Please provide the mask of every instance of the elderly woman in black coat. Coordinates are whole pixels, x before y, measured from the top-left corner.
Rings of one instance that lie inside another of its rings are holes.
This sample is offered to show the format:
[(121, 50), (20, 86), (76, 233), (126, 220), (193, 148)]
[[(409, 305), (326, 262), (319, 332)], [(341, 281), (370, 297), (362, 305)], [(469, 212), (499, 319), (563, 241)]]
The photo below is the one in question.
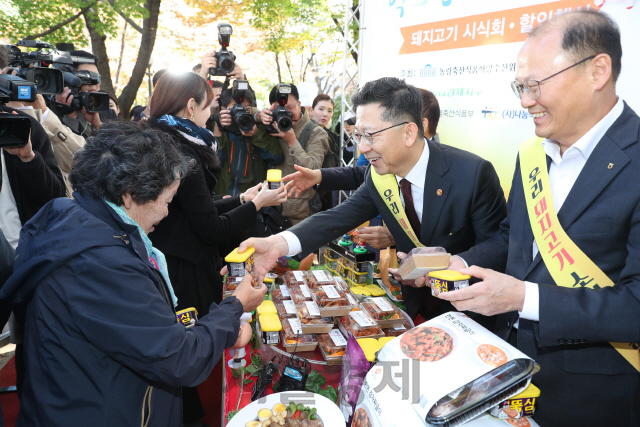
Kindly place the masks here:
[(42, 427), (55, 425), (164, 426), (182, 426), (181, 386), (196, 386), (206, 379), (225, 348), (247, 345), (250, 334), (239, 340), (240, 315), (254, 309), (262, 302), (267, 287), (254, 289), (248, 274), (233, 296), (209, 307), (209, 313), (189, 329), (177, 321), (175, 307), (176, 303), (163, 254), (147, 237), (163, 219), (183, 179), (193, 170), (194, 162), (179, 151), (172, 136), (147, 126), (114, 122), (106, 125), (77, 153), (70, 177), (75, 199), (58, 198), (48, 203), (23, 227), (15, 259), (14, 272), (0, 291), (0, 300), (13, 306), (17, 321), (24, 327), (24, 358), (26, 370), (17, 425)]

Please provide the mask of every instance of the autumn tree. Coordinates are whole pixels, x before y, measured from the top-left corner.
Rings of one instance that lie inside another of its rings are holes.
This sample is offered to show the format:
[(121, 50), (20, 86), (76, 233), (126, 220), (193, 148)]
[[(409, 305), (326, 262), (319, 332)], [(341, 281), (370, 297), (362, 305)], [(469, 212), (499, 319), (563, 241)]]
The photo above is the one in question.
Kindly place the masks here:
[(142, 35), (136, 62), (128, 82), (118, 98), (122, 117), (126, 117), (136, 97), (137, 92), (143, 80), (156, 39), (161, 0), (146, 0), (142, 2), (131, 0), (40, 0), (24, 1), (0, 0), (3, 12), (0, 16), (0, 36), (15, 41), (19, 39), (37, 39), (47, 41), (53, 44), (61, 42), (74, 43), (78, 48), (88, 45), (84, 30), (86, 28), (93, 53), (101, 58), (98, 67), (101, 77), (101, 88), (115, 94), (105, 41), (107, 37), (115, 36), (119, 20), (123, 19), (132, 27)]

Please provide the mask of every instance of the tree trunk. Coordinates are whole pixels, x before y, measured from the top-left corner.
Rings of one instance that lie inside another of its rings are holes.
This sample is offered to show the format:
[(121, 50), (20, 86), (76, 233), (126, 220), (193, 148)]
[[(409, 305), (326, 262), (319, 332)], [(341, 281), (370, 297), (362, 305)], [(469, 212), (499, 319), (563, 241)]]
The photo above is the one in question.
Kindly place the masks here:
[(278, 52), (275, 52), (276, 63), (277, 67), (278, 79), (278, 83), (280, 83), (282, 82), (280, 65), (279, 62), (279, 57)]
[[(124, 51), (125, 48), (126, 34), (128, 24), (125, 20), (123, 31), (121, 43), (121, 47), (116, 74), (115, 80), (116, 90), (119, 83), (119, 79), (121, 70)], [(114, 95), (118, 95), (115, 92)]]
[(147, 0), (146, 5), (149, 15), (143, 21), (142, 27), (143, 31), (137, 58), (135, 65), (128, 83), (123, 89), (118, 99), (120, 107), (120, 117), (128, 119), (130, 109), (136, 98), (138, 90), (145, 76), (145, 73), (155, 44), (161, 0)]
[(291, 80), (291, 84), (294, 84), (295, 86), (295, 83), (289, 60), (286, 52), (284, 52), (285, 60), (290, 76)]
[(89, 32), (93, 54), (97, 55), (99, 59), (97, 66), (101, 79), (100, 88), (115, 95), (115, 93), (111, 77), (109, 61), (105, 41), (107, 37), (99, 34), (95, 29), (93, 22), (96, 17), (91, 15), (96, 12), (93, 8), (83, 13), (87, 29)]

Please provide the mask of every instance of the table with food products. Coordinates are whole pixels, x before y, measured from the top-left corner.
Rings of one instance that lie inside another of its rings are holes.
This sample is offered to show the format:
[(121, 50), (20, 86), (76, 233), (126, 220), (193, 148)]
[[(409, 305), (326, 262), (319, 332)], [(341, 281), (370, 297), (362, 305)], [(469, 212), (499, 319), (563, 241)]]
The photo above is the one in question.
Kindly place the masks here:
[[(251, 343), (243, 349), (227, 349), (224, 354), (224, 425), (260, 427), (274, 426), (311, 427), (347, 425), (361, 427), (413, 425), (526, 426), (538, 426), (530, 417), (535, 411), (535, 402), (540, 393), (530, 381), (540, 367), (534, 361), (463, 314), (453, 311), (416, 326), (405, 312), (399, 285), (386, 270), (397, 262), (392, 251), (380, 254), (380, 265), (354, 234), (346, 235), (320, 249), (315, 265), (302, 265), (294, 260), (282, 258), (264, 281), (269, 289), (266, 299), (256, 311), (244, 317), (252, 329)], [(458, 272), (446, 272), (449, 254), (441, 248), (418, 248), (400, 265), (406, 275), (435, 271), (433, 288), (443, 293), (469, 284)], [(241, 264), (225, 280), (225, 296), (233, 294), (239, 276), (252, 268), (251, 254), (242, 256), (236, 252), (227, 260)]]

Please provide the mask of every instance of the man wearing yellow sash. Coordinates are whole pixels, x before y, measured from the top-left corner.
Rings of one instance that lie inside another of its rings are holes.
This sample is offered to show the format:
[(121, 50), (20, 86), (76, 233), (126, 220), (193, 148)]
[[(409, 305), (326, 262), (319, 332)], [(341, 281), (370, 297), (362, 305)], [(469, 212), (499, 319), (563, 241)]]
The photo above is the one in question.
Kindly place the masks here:
[[(422, 97), (418, 89), (397, 78), (384, 78), (364, 84), (352, 98), (356, 112), (356, 136), (360, 150), (372, 163), (362, 186), (347, 200), (331, 210), (317, 213), (284, 232), (266, 239), (249, 239), (240, 247), (253, 246), (256, 250), (256, 266), (268, 271), (280, 255), (307, 254), (380, 214), (389, 228), (399, 251), (406, 252), (417, 246), (442, 246), (452, 253), (458, 253), (490, 238), (498, 232), (500, 223), (506, 215), (506, 201), (496, 173), (491, 163), (465, 151), (425, 139), (422, 124)], [(451, 311), (451, 306), (430, 296), (428, 287), (416, 288), (404, 284), (403, 293), (409, 315), (414, 316), (420, 311), (430, 318), (444, 310)]]
[[(616, 95), (616, 81), (620, 73), (622, 52), (619, 29), (606, 14), (587, 10), (563, 14), (542, 25), (531, 34), (518, 55), (516, 77), (511, 88), (532, 116), (537, 137), (521, 145), (508, 204), (508, 215), (496, 237), (460, 254), (450, 266), (483, 280), (469, 288), (440, 295), (459, 309), (490, 315), (498, 314), (497, 332), (539, 363), (542, 369), (532, 380), (541, 390), (535, 418), (541, 426), (640, 426), (640, 356), (637, 343), (640, 339), (640, 156), (640, 117)], [(473, 267), (465, 269), (461, 259)]]

